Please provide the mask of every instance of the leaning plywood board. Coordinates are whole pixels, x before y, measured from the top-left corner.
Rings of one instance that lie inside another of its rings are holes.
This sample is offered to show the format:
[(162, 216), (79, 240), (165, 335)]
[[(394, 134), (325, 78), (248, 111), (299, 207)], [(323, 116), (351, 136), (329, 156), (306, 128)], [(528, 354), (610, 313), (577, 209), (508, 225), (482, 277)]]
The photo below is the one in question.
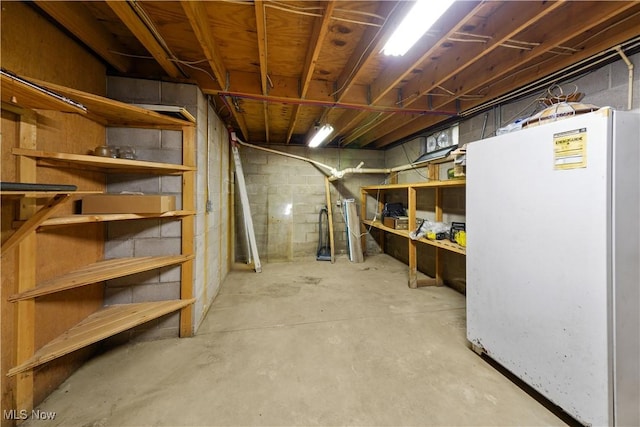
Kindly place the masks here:
[(346, 200), (344, 204), (346, 209), (348, 237), (350, 253), (350, 260), (353, 262), (359, 263), (364, 261), (360, 237), (360, 222), (358, 216), (356, 204), (354, 200)]
[(109, 306), (91, 315), (58, 337), (42, 347), (29, 359), (20, 365), (10, 369), (7, 375), (12, 376), (50, 361), (126, 330), (164, 315), (176, 311), (193, 303), (195, 299), (175, 300), (129, 304)]

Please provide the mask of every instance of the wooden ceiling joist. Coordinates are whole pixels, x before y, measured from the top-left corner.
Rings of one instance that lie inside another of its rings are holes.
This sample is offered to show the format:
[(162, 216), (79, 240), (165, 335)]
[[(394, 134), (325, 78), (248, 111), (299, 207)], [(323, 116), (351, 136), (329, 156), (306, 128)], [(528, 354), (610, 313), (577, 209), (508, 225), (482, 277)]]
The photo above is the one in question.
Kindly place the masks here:
[[(266, 17), (264, 2), (261, 0), (255, 0), (254, 5), (256, 21), (256, 32), (259, 56), (260, 72), (261, 91), (264, 96), (268, 95), (268, 89), (269, 85), (268, 78), (267, 51)], [(270, 138), (269, 135), (269, 109), (267, 103), (263, 101), (263, 108), (265, 132), (265, 140), (268, 144)]]
[[(371, 101), (374, 105), (383, 102), (385, 97), (415, 70), (420, 68), (433, 55), (440, 45), (432, 41), (434, 37), (430, 34), (425, 34), (417, 44), (421, 46), (427, 45), (431, 46), (425, 50), (421, 49), (412, 49), (406, 56), (391, 64), (371, 85)], [(447, 29), (441, 39), (446, 39), (457, 32), (466, 25), (469, 20), (487, 8), (486, 3), (472, 2), (456, 2), (448, 14), (444, 15), (438, 23), (438, 27)], [(367, 119), (367, 113), (355, 113), (349, 112), (341, 120), (341, 129), (346, 132), (357, 124)], [(366, 128), (360, 128), (349, 133), (343, 142), (345, 146), (350, 144), (366, 131)], [(403, 88), (402, 93), (409, 94), (414, 92)], [(461, 20), (460, 16), (465, 16)]]
[(167, 51), (161, 45), (152, 32), (136, 13), (129, 1), (111, 0), (107, 0), (107, 3), (111, 9), (126, 26), (144, 46), (170, 77), (177, 78), (182, 76), (181, 72), (174, 62), (172, 62)]
[[(493, 13), (491, 20), (476, 31), (489, 37), (485, 43), (475, 43), (462, 51), (455, 58), (440, 57), (437, 65), (429, 74), (425, 73), (410, 81), (403, 88), (403, 93), (406, 97), (402, 105), (408, 106), (412, 105), (423, 96), (444, 84), (444, 82), (468, 67), (486, 57), (503, 43), (522, 31), (526, 27), (533, 24), (561, 5), (561, 1), (541, 3), (536, 8), (528, 7), (523, 10), (522, 6), (516, 2), (510, 2), (506, 3)], [(445, 35), (444, 40), (449, 38), (463, 28), (467, 27), (467, 22), (486, 7), (486, 3), (469, 12), (463, 21), (456, 25)], [(344, 140), (344, 145), (348, 145), (372, 130), (367, 128), (366, 132), (353, 132)], [(505, 27), (499, 25), (506, 19), (516, 21), (513, 26)], [(440, 46), (433, 46), (428, 52), (427, 58), (435, 53)], [(383, 122), (391, 118), (389, 115), (376, 122), (376, 127), (380, 127)], [(359, 141), (366, 146), (369, 142), (366, 137)]]
[[(228, 73), (219, 54), (209, 25), (207, 9), (203, 2), (195, 0), (181, 2), (182, 7), (206, 58), (221, 89), (225, 89)], [(229, 107), (229, 111), (238, 125), (243, 136), (248, 139), (249, 132), (245, 121), (242, 115), (229, 100), (225, 98), (226, 103)]]
[[(504, 48), (499, 59), (501, 67), (491, 70), (492, 82), (499, 82), (506, 78), (505, 84), (493, 85), (484, 78), (496, 60), (488, 58), (478, 61), (463, 74), (463, 78), (458, 77), (458, 81), (463, 81), (465, 85), (456, 87), (456, 96), (442, 98), (434, 104), (434, 108), (443, 108), (453, 100), (477, 90), (482, 87), (490, 87), (486, 100), (517, 89), (527, 82), (522, 78), (512, 78), (518, 70), (532, 66), (537, 67), (537, 75), (544, 76), (562, 69), (586, 57), (597, 54), (613, 42), (622, 42), (633, 35), (622, 32), (614, 39), (613, 35), (601, 44), (595, 44), (589, 48), (581, 48), (570, 56), (556, 55), (552, 61), (545, 61), (548, 67), (540, 67), (541, 57), (551, 51), (575, 38), (588, 33), (590, 29), (598, 27), (618, 15), (627, 15), (631, 9), (638, 11), (640, 4), (632, 2), (607, 2), (600, 7), (605, 8), (600, 15), (588, 15), (587, 10), (592, 7), (589, 3), (579, 2), (566, 2), (564, 7), (572, 8), (571, 15), (585, 17), (575, 22), (564, 22), (564, 14), (549, 14), (544, 23), (544, 26), (551, 24), (557, 29), (553, 34), (549, 34), (545, 43), (525, 51), (518, 55), (513, 55), (510, 49)], [(368, 134), (363, 137), (365, 146), (376, 140), (376, 146), (381, 148), (396, 141), (394, 139), (398, 134), (397, 130), (407, 131), (408, 127), (420, 127), (420, 118), (416, 124), (391, 118), (393, 124), (382, 131), (378, 129), (378, 135)], [(481, 104), (485, 100), (469, 103), (467, 108)], [(640, 21), (636, 17), (635, 26)]]
[[(301, 79), (299, 98), (306, 99), (311, 83), (320, 51), (324, 40), (328, 32), (335, 4), (335, 0), (331, 0), (326, 3), (326, 7), (321, 18), (315, 21), (313, 30), (302, 73)], [(287, 133), (286, 142), (288, 144), (296, 127), (300, 106), (297, 105), (293, 108)]]
[[(275, 3), (268, 0), (207, 2), (198, 0), (175, 2), (156, 2), (136, 0), (62, 2), (35, 0), (39, 10), (52, 17), (122, 74), (161, 79), (196, 82), (204, 94), (218, 95), (230, 112), (218, 111), (247, 140), (257, 143), (302, 143), (305, 132), (317, 122), (330, 123), (335, 129), (333, 136), (343, 146), (381, 148), (447, 120), (439, 112), (455, 115), (468, 109), (475, 110), (490, 100), (503, 100), (505, 96), (581, 60), (638, 36), (640, 21), (640, 3), (636, 1), (490, 1), (457, 1), (404, 57), (383, 57), (379, 51), (413, 4), (403, 0), (337, 1), (302, 2), (285, 0)], [(148, 50), (162, 68), (147, 61), (143, 48)]]

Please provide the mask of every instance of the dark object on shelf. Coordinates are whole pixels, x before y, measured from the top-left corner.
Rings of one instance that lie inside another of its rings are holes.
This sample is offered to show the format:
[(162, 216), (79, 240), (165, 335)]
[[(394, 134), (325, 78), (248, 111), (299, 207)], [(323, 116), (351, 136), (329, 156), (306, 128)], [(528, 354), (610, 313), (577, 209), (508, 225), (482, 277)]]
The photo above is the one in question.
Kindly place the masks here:
[[(328, 207), (323, 207), (320, 211), (319, 216), (319, 238), (317, 252), (317, 261), (331, 261), (331, 250), (329, 242), (328, 214)], [(323, 231), (323, 222), (324, 224), (324, 234)]]
[(449, 234), (449, 240), (455, 243), (456, 241), (456, 234), (460, 231), (466, 231), (466, 224), (462, 222), (452, 222), (451, 224), (451, 228)]
[(385, 203), (384, 208), (382, 212), (382, 218), (384, 223), (384, 217), (394, 217), (394, 218), (407, 216), (406, 212), (402, 204), (403, 203)]
[(30, 183), (8, 182), (0, 182), (0, 191), (54, 191), (69, 192), (77, 190), (77, 186), (73, 185), (57, 184), (44, 184)]

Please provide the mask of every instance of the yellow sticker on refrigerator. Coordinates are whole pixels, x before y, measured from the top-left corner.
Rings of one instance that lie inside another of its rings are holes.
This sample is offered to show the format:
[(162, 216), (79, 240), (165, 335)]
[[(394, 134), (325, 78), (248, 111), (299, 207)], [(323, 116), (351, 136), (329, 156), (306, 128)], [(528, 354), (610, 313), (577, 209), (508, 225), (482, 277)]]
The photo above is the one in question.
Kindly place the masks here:
[(587, 164), (587, 138), (586, 127), (565, 132), (559, 133), (553, 135), (554, 147), (554, 166), (556, 170), (562, 170), (580, 168), (586, 168)]

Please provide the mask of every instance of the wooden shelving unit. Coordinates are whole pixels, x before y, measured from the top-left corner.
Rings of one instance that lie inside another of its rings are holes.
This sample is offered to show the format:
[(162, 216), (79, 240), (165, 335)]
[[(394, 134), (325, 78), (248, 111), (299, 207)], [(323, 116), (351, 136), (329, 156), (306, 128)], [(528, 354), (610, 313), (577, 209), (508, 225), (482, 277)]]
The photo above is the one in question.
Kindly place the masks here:
[[(37, 166), (98, 171), (108, 174), (178, 175), (182, 177), (182, 210), (153, 214), (111, 214), (54, 216), (60, 207), (73, 196), (100, 192), (2, 191), (2, 199), (19, 199), (22, 205), (25, 199), (48, 198), (47, 204), (35, 210), (35, 201), (28, 201), (29, 215), (14, 223), (19, 228), (2, 244), (2, 255), (18, 246), (16, 278), (18, 292), (7, 299), (17, 305), (17, 365), (8, 372), (10, 376), (18, 374), (16, 386), (21, 400), (28, 407), (33, 398), (33, 368), (113, 335), (172, 312), (180, 311), (180, 336), (190, 336), (192, 331), (194, 225), (195, 205), (195, 132), (192, 120), (181, 120), (138, 107), (68, 88), (31, 79), (25, 83), (18, 78), (2, 74), (2, 108), (27, 117), (32, 124), (37, 116), (31, 109), (44, 109), (80, 114), (105, 126), (134, 127), (177, 130), (182, 131), (182, 165), (136, 160), (106, 158), (84, 154), (40, 151), (36, 149), (34, 136), (27, 145), (22, 144), (11, 151), (22, 166), (18, 177), (21, 182), (36, 182)], [(181, 222), (182, 240), (181, 253), (165, 256), (124, 258), (99, 261), (40, 283), (35, 283), (36, 262), (32, 259), (37, 244), (36, 233), (38, 229), (113, 221), (149, 219), (150, 218), (178, 218)], [(37, 350), (27, 343), (33, 342), (35, 324), (36, 298), (113, 279), (173, 265), (181, 265), (180, 299), (107, 306), (89, 316)]]
[[(417, 240), (417, 241), (439, 248), (464, 255), (466, 255), (466, 248), (455, 243), (451, 242), (447, 240), (430, 240), (425, 238), (421, 238)], [(369, 226), (379, 229), (383, 231), (401, 236), (409, 239), (409, 232), (406, 230), (398, 230), (384, 226), (380, 221), (363, 220), (362, 223)]]
[[(465, 179), (453, 179), (445, 181), (431, 180), (425, 182), (401, 184), (390, 184), (361, 187), (361, 214), (363, 231), (368, 227), (373, 227), (385, 233), (391, 233), (405, 238), (408, 242), (409, 266), (409, 287), (413, 288), (431, 283), (421, 283), (417, 277), (417, 243), (427, 244), (436, 248), (435, 284), (439, 286), (443, 284), (442, 276), (443, 264), (441, 251), (449, 251), (466, 256), (465, 248), (455, 243), (444, 240), (431, 240), (424, 238), (413, 240), (409, 237), (409, 230), (399, 230), (385, 226), (379, 221), (367, 219), (367, 201), (370, 197), (378, 200), (377, 212), (382, 212), (385, 201), (386, 193), (393, 191), (406, 191), (408, 204), (407, 209), (409, 224), (416, 224), (416, 200), (418, 191), (430, 190), (435, 192), (435, 221), (442, 221), (443, 212), (442, 203), (442, 192), (449, 188), (465, 187)], [(364, 248), (366, 236), (363, 232), (362, 242)], [(382, 235), (379, 245), (384, 246), (384, 239)], [(412, 230), (416, 227), (409, 226)]]

